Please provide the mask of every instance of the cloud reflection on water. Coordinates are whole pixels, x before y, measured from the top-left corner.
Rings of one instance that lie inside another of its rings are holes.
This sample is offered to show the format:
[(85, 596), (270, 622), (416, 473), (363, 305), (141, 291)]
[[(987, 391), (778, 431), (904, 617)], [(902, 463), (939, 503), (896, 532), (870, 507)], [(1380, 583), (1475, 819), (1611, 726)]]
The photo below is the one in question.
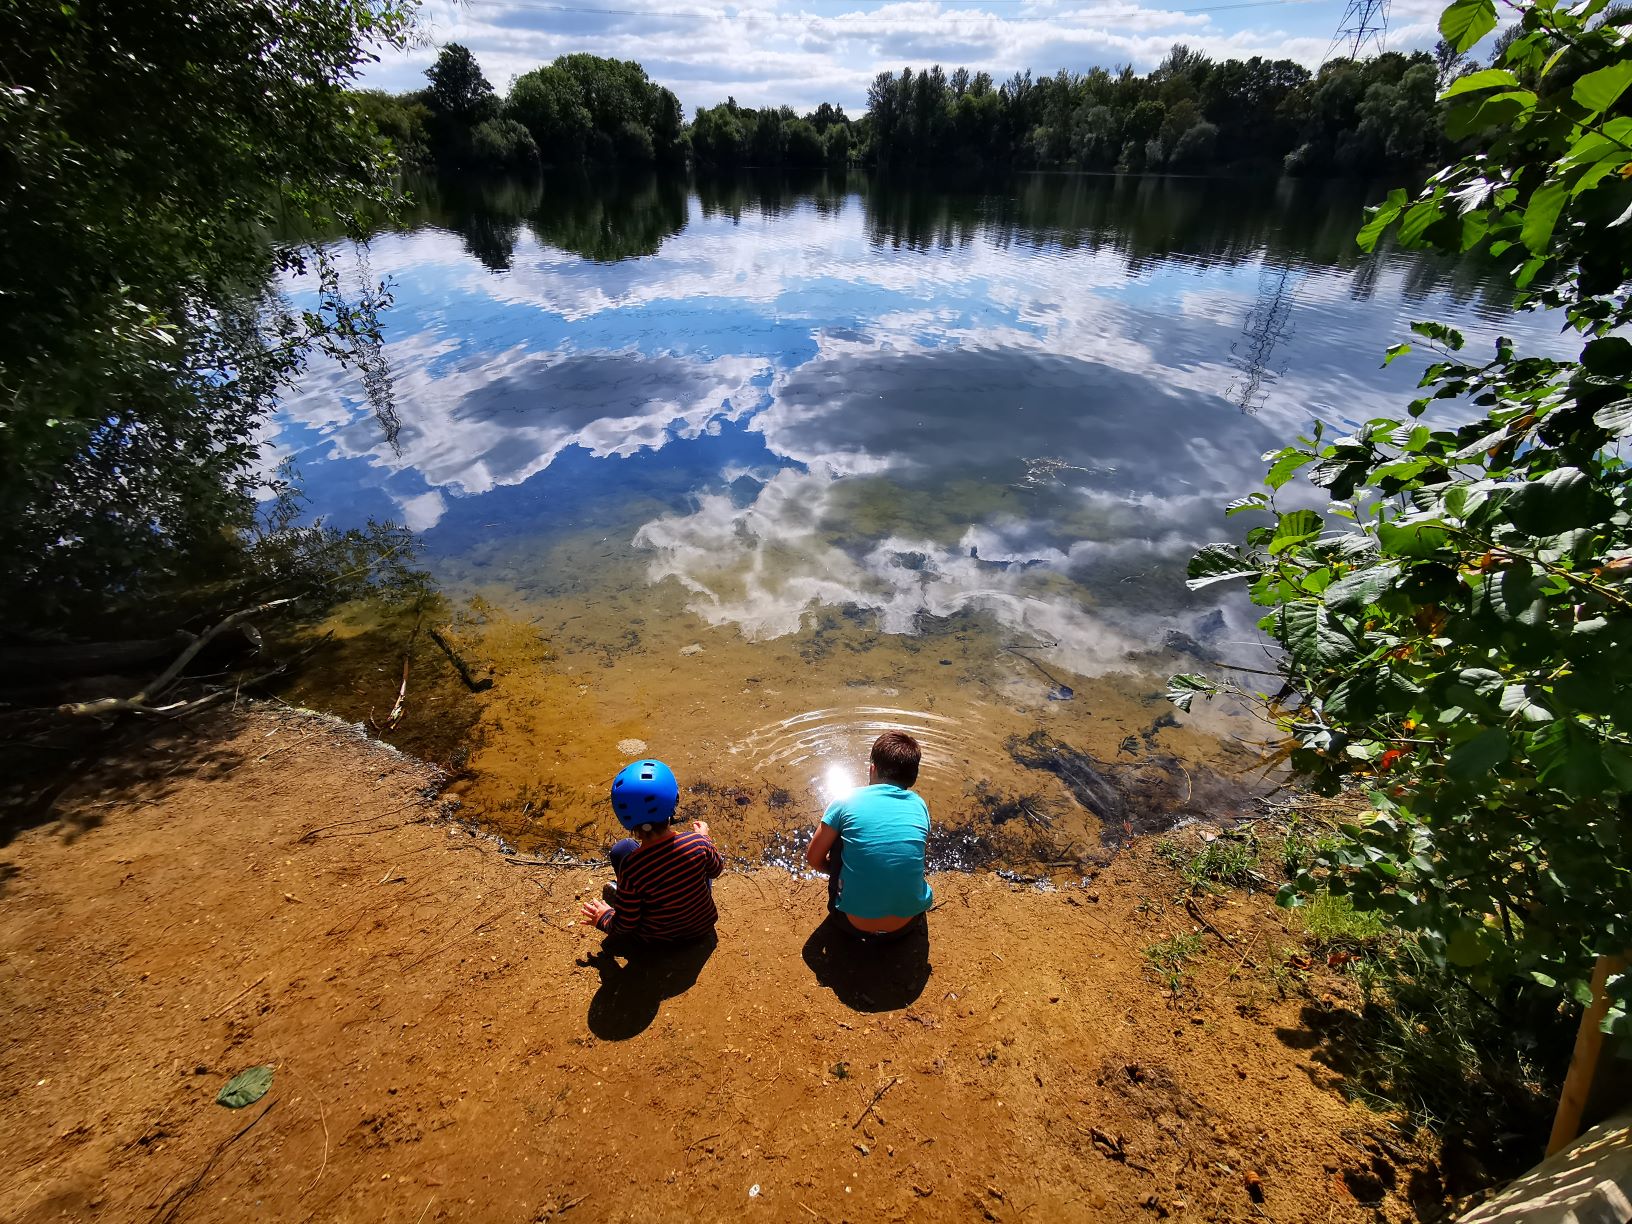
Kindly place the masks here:
[[(608, 475), (636, 489), (669, 444), (737, 427), (761, 437), (770, 460), (745, 471), (728, 461), (649, 522), (606, 522), (649, 554), (649, 577), (680, 582), (700, 618), (759, 639), (795, 633), (816, 606), (861, 606), (885, 633), (913, 633), (923, 619), (980, 609), (1017, 638), (1060, 641), (1059, 663), (1085, 675), (1112, 669), (1198, 617), (1177, 578), (1188, 550), (1220, 532), (1220, 504), (1258, 482), (1261, 452), (1320, 414), (1352, 422), (1398, 407), (1413, 380), (1408, 369), (1379, 370), (1379, 349), (1414, 317), (1435, 312), (1415, 261), (1305, 268), (1281, 358), (1287, 369), (1258, 417), (1239, 414), (1224, 396), (1238, 372), (1230, 359), (1269, 242), (1261, 217), (1235, 238), (1201, 198), (1215, 186), (1194, 185), (1180, 212), (1213, 234), (1214, 252), (1163, 257), (1164, 237), (1139, 205), (1178, 197), (1088, 181), (1063, 192), (1045, 217), (1029, 195), (969, 207), (900, 192), (752, 215), (652, 191), (663, 211), (628, 244), (603, 232), (616, 212), (574, 202), (558, 217), (529, 220), (530, 231), (454, 224), (454, 233), (427, 230), (377, 239), (371, 262), (398, 282), (398, 306), (386, 322), (402, 427), (394, 449), (380, 437), (349, 374), (319, 368), (283, 409), (281, 447), (299, 452), (318, 511), (345, 486), (383, 488), (436, 556), (438, 524), (487, 493), (540, 480), (569, 447), (608, 461)], [(539, 234), (591, 256), (628, 249), (650, 257), (603, 263), (544, 246)], [(517, 536), (549, 534), (554, 524), (541, 519), (505, 524)]]

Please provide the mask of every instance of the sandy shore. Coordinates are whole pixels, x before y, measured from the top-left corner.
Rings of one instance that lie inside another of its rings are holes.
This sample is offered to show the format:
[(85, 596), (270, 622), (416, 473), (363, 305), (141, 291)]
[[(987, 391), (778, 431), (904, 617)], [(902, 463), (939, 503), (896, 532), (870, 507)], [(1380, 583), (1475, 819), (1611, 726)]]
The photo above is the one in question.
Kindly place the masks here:
[[(1196, 928), (1165, 870), (1138, 844), (1082, 886), (1044, 892), (987, 875), (938, 875), (928, 940), (863, 964), (821, 932), (823, 886), (771, 870), (729, 873), (720, 883), (718, 946), (646, 966), (592, 957), (600, 938), (573, 924), (578, 902), (606, 873), (511, 865), (490, 841), (447, 819), (433, 771), (327, 718), (261, 707), (160, 734), (137, 760), (108, 764), (76, 784), (47, 822), (20, 830), (0, 851), (0, 1220), (579, 1220), (1341, 1220), (1413, 1219), (1433, 1179), (1376, 1114), (1346, 1103), (1303, 1016), (1310, 999), (1281, 999), (1249, 964), (1296, 939), (1265, 897), (1207, 899), (1207, 953), (1177, 999), (1145, 967), (1145, 945)], [(238, 1112), (213, 1103), (228, 1077), (258, 1063), (277, 1068), (267, 1097)]]

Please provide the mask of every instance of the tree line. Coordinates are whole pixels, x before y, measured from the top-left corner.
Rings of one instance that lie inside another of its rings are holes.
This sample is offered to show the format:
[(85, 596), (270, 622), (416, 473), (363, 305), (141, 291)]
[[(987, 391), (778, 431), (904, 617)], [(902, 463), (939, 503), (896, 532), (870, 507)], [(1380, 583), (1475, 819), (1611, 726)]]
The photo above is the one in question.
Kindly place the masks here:
[(579, 53), (519, 76), (501, 98), (466, 47), (449, 43), (427, 73), (428, 87), (410, 95), (358, 92), (355, 105), (404, 159), (448, 167), (504, 170), (596, 164), (697, 166), (701, 168), (849, 166), (993, 170), (1067, 168), (1126, 172), (1255, 169), (1307, 174), (1360, 175), (1421, 168), (1455, 151), (1441, 124), (1437, 91), (1476, 65), (1443, 40), (1433, 53), (1385, 53), (1364, 60), (1334, 59), (1313, 72), (1291, 59), (1217, 60), (1179, 44), (1147, 75), (1125, 67), (1034, 78), (1029, 70), (998, 84), (989, 73), (933, 68), (877, 74), (859, 119), (828, 102), (801, 116), (790, 106), (746, 108), (733, 99), (698, 109), (688, 125), (675, 93), (650, 80), (639, 64)]

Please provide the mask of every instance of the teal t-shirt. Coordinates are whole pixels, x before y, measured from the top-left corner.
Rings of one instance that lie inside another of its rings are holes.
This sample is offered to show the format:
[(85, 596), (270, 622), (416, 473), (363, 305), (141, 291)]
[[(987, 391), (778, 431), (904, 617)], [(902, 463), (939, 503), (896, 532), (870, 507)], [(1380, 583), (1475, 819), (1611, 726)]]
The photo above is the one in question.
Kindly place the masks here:
[(841, 840), (841, 891), (836, 908), (856, 918), (913, 917), (930, 909), (934, 897), (925, 877), (929, 815), (924, 801), (914, 792), (885, 782), (862, 788), (829, 806), (821, 821), (837, 831)]

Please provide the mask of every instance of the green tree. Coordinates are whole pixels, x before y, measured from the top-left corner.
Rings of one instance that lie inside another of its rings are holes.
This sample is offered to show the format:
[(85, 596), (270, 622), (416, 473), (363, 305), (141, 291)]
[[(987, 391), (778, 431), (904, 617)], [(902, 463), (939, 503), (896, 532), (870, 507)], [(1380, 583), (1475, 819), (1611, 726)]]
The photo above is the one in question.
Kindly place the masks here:
[(414, 95), (394, 95), (376, 90), (353, 91), (349, 96), (357, 112), (378, 131), (383, 139), (390, 143), (385, 147), (405, 165), (417, 165), (428, 160), (430, 153), (430, 134), (431, 112), (421, 99)]
[(515, 171), (535, 168), (539, 163), (539, 151), (531, 134), (526, 127), (512, 119), (494, 118), (479, 123), (472, 131), (472, 157), (475, 164), (490, 169)]
[[(1550, 0), (1522, 0), (1520, 26), (1494, 67), (1457, 78), (1441, 95), (1448, 133), (1480, 150), (1433, 175), (1416, 195), (1397, 189), (1360, 231), (1367, 250), (1391, 230), (1404, 245), (1481, 254), (1508, 271), (1524, 305), (1556, 308), (1580, 342), (1573, 360), (1524, 353), (1502, 338), (1483, 359), (1469, 359), (1462, 334), (1440, 321), (1412, 327), (1435, 352), (1406, 416), (1374, 419), (1335, 439), (1320, 429), (1272, 456), (1265, 489), (1232, 503), (1229, 512), (1268, 514), (1240, 545), (1212, 544), (1190, 563), (1191, 586), (1245, 579), (1281, 649), (1285, 687), (1274, 698), (1195, 675), (1173, 679), (1176, 702), (1228, 687), (1259, 701), (1287, 735), (1290, 765), (1321, 792), (1357, 783), (1369, 789), (1370, 810), (1286, 892), (1327, 888), (1387, 914), (1488, 990), (1565, 992), (1584, 1002), (1595, 955), (1625, 953), (1632, 939), (1632, 489), (1622, 452), (1632, 431), (1632, 343), (1619, 333), (1632, 319), (1632, 248), (1621, 228), (1632, 215), (1632, 50), (1622, 27), (1596, 21), (1604, 0), (1568, 9)], [(1496, 27), (1494, 0), (1456, 0), (1441, 15), (1440, 32), (1463, 54)], [(1333, 499), (1326, 512), (1281, 506), (1277, 494), (1302, 470)], [(1611, 976), (1609, 1028), (1627, 1031), (1632, 974)]]
[(505, 115), (529, 129), (544, 163), (555, 165), (573, 165), (582, 161), (594, 120), (581, 100), (577, 79), (556, 66), (546, 66), (526, 73), (515, 79), (505, 103)]
[[(220, 565), (252, 519), (251, 478), (255, 432), (273, 399), (314, 344), (345, 352), (371, 330), (373, 300), (347, 304), (333, 263), (312, 246), (271, 244), (264, 236), (275, 227), (297, 224), (312, 232), (366, 231), (368, 210), (392, 205), (397, 162), (388, 144), (347, 92), (379, 47), (404, 45), (409, 14), (386, 0), (139, 0), (97, 6), (25, 0), (0, 8), (0, 468), (0, 562), (12, 583), (0, 615), (6, 627), (34, 629), (153, 594), (187, 574)], [(310, 310), (294, 311), (266, 291), (278, 273), (310, 274), (320, 289)]]
[(437, 59), (425, 74), (431, 83), (426, 96), (428, 106), (436, 115), (447, 118), (467, 128), (493, 116), (497, 109), (497, 100), (491, 85), (482, 73), (474, 56), (468, 48), (459, 43), (450, 43), (443, 47)]

